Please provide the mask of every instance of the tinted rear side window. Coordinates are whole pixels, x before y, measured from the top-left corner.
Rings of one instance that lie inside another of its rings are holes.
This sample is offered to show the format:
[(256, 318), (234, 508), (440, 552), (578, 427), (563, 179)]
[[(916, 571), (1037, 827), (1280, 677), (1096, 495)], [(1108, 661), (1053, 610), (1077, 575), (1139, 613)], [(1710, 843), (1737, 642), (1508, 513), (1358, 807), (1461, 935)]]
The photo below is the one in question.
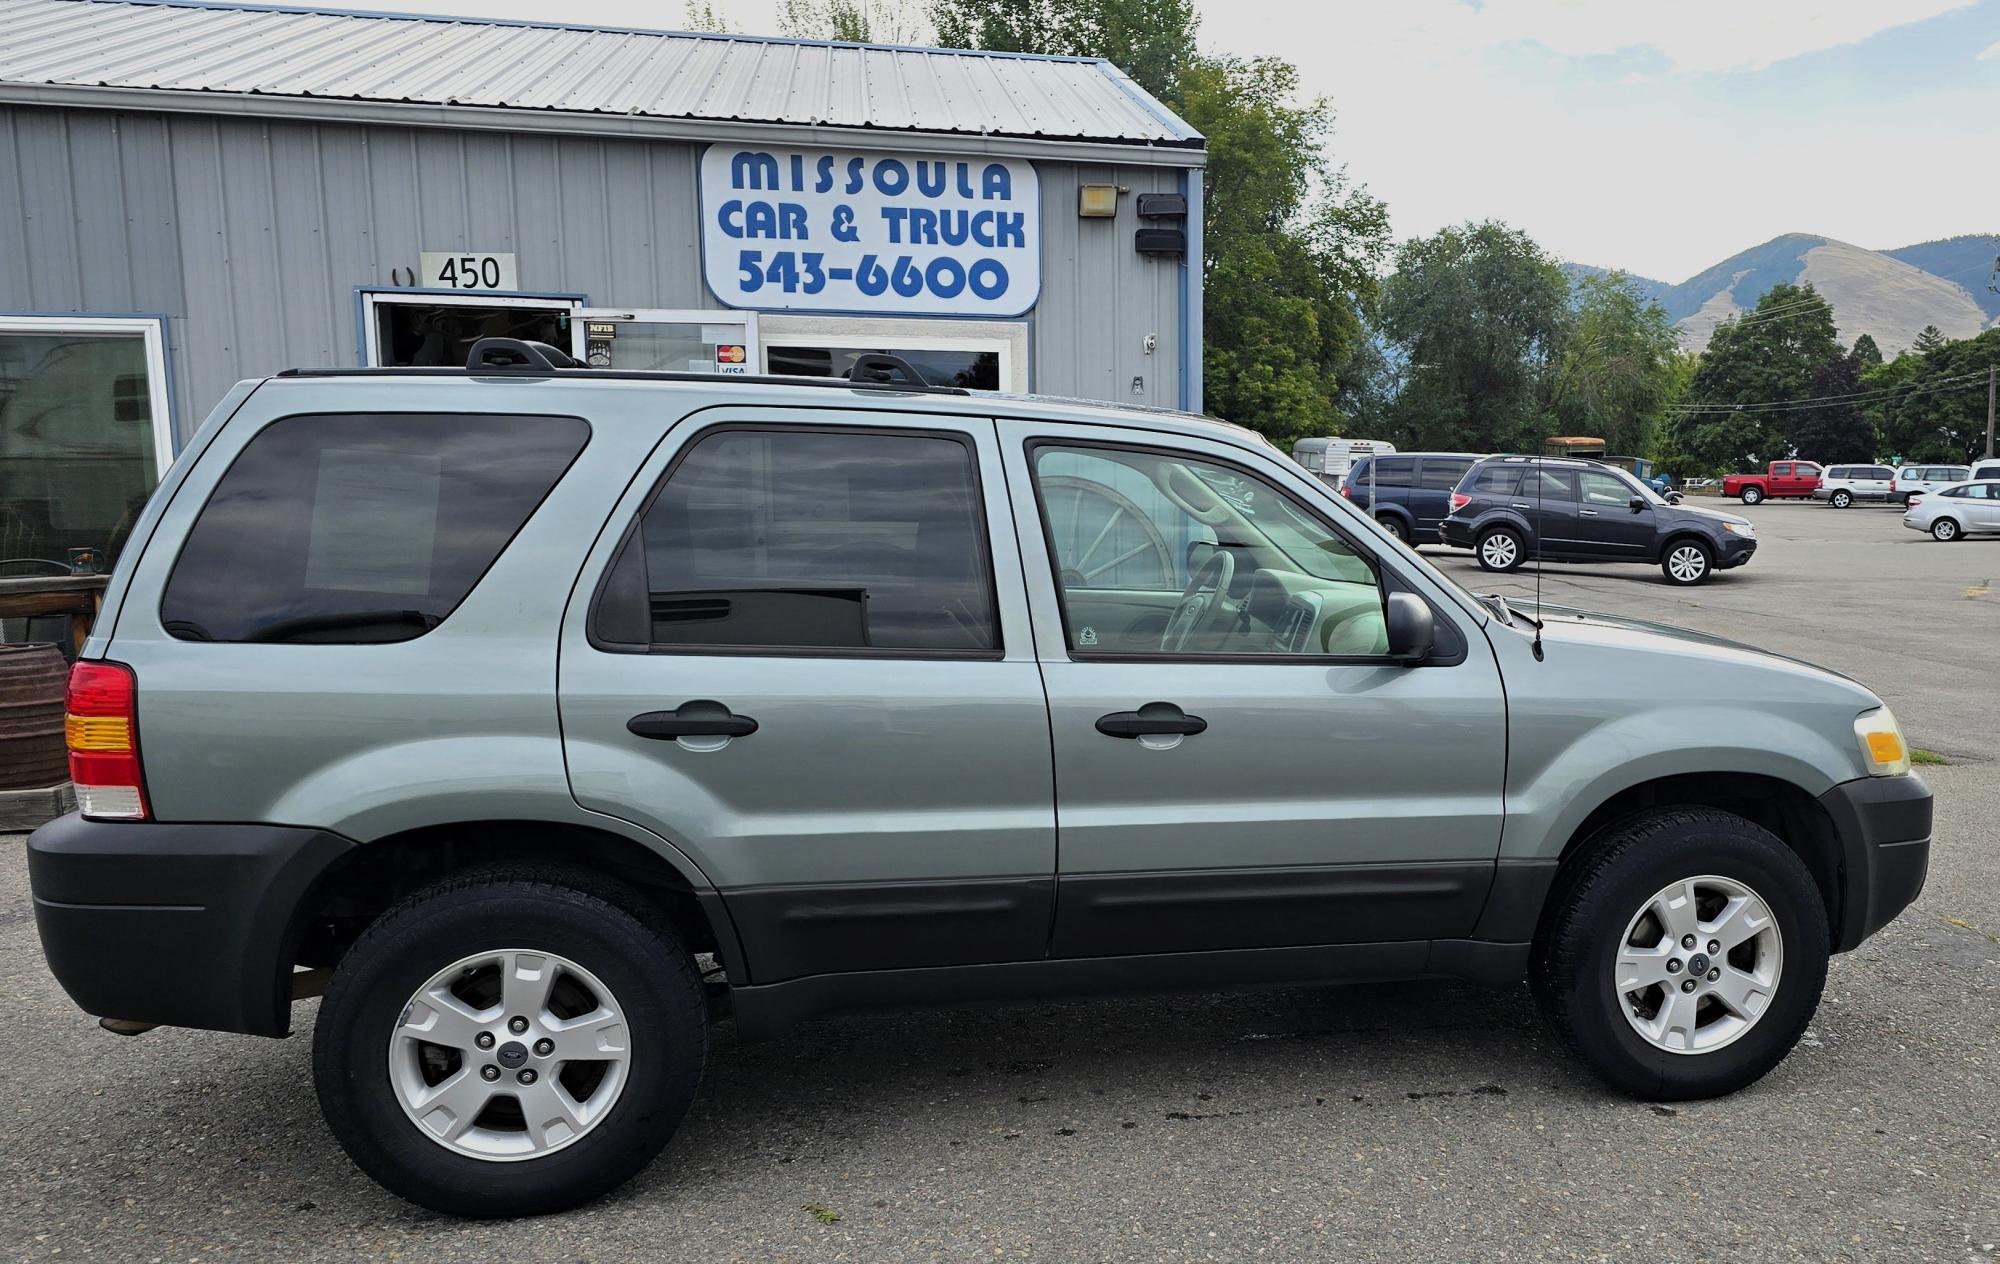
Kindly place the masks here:
[(1406, 458), (1378, 458), (1375, 462), (1374, 480), (1379, 484), (1397, 486), (1409, 486), (1414, 474), (1414, 459)]
[(1472, 464), (1469, 460), (1448, 458), (1428, 457), (1420, 459), (1419, 485), (1425, 489), (1438, 490), (1450, 490), (1456, 487)]
[(366, 643), (404, 641), (420, 636), (452, 613), (554, 486), (588, 440), (588, 423), (574, 417), (414, 414), (330, 414), (290, 416), (268, 425), (247, 444), (221, 479), (191, 530), (166, 586), (160, 613), (167, 632), (184, 641)]
[(749, 652), (761, 647), (799, 652), (930, 653), (987, 656), (999, 649), (998, 621), (980, 489), (969, 439), (957, 434), (787, 429), (716, 430), (697, 440), (672, 468), (609, 575), (594, 624), (599, 640), (619, 645)]
[(1499, 496), (1512, 495), (1520, 480), (1521, 466), (1493, 465), (1480, 470), (1472, 480), (1469, 490), (1475, 494)]

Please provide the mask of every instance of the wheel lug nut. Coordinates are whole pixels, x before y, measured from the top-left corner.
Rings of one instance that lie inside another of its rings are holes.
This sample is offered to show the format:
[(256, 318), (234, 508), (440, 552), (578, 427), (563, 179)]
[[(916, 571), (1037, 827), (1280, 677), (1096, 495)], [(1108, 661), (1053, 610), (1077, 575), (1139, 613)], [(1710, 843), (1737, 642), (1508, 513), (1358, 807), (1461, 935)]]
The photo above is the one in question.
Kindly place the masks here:
[(1721, 946), (1718, 940), (1710, 940), (1707, 946), (1708, 954), (1712, 956), (1718, 954), (1721, 950)]
[(528, 1027), (528, 1020), (524, 1017), (517, 1016), (509, 1020), (509, 1030), (515, 1034), (525, 1033)]
[(491, 1082), (500, 1078), (500, 1070), (497, 1066), (487, 1065), (481, 1068), (481, 1075), (484, 1080)]
[(546, 1057), (552, 1053), (554, 1046), (552, 1040), (544, 1038), (536, 1042), (534, 1046), (534, 1053), (538, 1056)]
[(1683, 967), (1682, 962), (1678, 959), (1670, 959), (1666, 965), (1666, 970), (1670, 973), (1679, 973)]
[(1696, 946), (1697, 940), (1693, 934), (1683, 935), (1681, 942), (1684, 948), (1692, 949)]
[(537, 1080), (537, 1073), (531, 1069), (523, 1069), (518, 1074), (517, 1078), (520, 1084), (525, 1085), (532, 1085)]
[(1685, 993), (1692, 993), (1696, 987), (1696, 982), (1692, 979), (1687, 979), (1681, 985), (1681, 990)]
[(1718, 981), (1721, 973), (1719, 968), (1713, 968), (1707, 975), (1708, 981), (1713, 982)]
[(495, 1044), (495, 1037), (489, 1032), (479, 1032), (475, 1038), (475, 1045), (481, 1049), (490, 1049)]

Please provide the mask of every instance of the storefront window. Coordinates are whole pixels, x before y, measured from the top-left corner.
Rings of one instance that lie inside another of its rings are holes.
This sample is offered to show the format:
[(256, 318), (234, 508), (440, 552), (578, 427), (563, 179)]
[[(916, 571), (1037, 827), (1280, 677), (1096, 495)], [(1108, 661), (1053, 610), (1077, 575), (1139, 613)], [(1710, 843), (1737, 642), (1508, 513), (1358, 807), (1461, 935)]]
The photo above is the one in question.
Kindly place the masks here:
[(788, 346), (769, 347), (769, 372), (773, 374), (822, 377), (846, 377), (859, 356), (872, 353), (886, 353), (904, 359), (923, 376), (926, 385), (991, 390), (1000, 390), (1000, 359), (998, 351), (966, 349), (911, 349), (888, 346)]
[(502, 337), (541, 342), (567, 352), (571, 350), (574, 305), (477, 304), (443, 300), (377, 301), (374, 305), (374, 356), (370, 363), (393, 367), (464, 367), (474, 344), (483, 337)]
[(148, 335), (136, 320), (129, 332), (107, 330), (118, 322), (79, 320), (68, 330), (58, 321), (0, 322), (0, 577), (109, 569), (158, 478), (164, 418), (155, 416), (161, 393), (158, 332)]

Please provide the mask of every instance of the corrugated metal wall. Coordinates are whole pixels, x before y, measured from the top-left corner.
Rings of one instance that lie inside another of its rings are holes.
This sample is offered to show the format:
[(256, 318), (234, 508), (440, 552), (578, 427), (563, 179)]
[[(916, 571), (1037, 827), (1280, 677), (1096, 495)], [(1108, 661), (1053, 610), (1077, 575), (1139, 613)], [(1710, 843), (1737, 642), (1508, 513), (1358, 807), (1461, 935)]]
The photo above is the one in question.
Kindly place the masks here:
[[(699, 275), (695, 148), (687, 144), (0, 106), (0, 312), (166, 313), (174, 368), (175, 406), (183, 439), (234, 381), (290, 366), (358, 364), (356, 287), (387, 287), (394, 268), (414, 268), (423, 249), (515, 252), (523, 290), (580, 293), (607, 307), (713, 307)], [(1130, 165), (1098, 168), (1039, 162), (1044, 210), (1043, 291), (1031, 323), (1034, 390), (1172, 407), (1178, 401), (1180, 264), (1133, 251), (1133, 197), (1123, 197), (1117, 220), (1081, 220), (1074, 215), (1078, 182), (1119, 183), (1136, 192), (1177, 190), (1177, 170)], [(1142, 351), (1148, 333), (1158, 336), (1154, 354)]]

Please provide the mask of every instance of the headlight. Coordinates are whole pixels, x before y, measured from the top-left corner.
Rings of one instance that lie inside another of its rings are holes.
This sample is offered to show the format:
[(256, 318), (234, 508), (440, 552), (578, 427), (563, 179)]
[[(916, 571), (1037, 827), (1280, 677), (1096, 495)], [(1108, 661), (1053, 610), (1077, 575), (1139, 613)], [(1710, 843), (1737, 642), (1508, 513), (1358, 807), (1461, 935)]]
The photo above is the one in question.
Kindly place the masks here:
[(1885, 706), (1862, 714), (1854, 722), (1854, 729), (1870, 774), (1874, 776), (1891, 776), (1907, 773), (1910, 769), (1909, 751), (1896, 719), (1890, 709)]
[(1755, 533), (1754, 526), (1747, 522), (1740, 523), (1725, 521), (1722, 524), (1725, 530), (1746, 537), (1754, 537)]

